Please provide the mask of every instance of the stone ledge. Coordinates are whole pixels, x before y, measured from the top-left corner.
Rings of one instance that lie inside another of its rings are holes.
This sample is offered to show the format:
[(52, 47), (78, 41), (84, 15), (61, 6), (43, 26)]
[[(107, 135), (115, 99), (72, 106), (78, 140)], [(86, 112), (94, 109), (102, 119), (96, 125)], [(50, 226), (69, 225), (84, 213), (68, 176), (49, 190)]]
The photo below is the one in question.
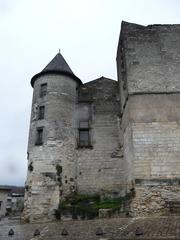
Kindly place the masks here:
[(150, 179), (135, 179), (135, 184), (139, 185), (148, 186), (152, 186), (167, 185), (176, 185), (180, 186), (180, 178), (168, 179), (159, 179), (154, 178)]

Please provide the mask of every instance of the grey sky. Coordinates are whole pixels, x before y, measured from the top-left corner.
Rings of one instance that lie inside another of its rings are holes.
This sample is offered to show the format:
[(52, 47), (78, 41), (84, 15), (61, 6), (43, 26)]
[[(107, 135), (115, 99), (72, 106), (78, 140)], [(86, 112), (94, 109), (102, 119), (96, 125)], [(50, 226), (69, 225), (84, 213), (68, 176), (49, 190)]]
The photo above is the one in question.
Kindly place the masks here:
[(26, 173), (26, 155), (31, 102), (32, 96), (32, 89), (29, 82), (32, 76), (43, 69), (56, 54), (60, 48), (62, 54), (75, 74), (84, 82), (103, 76), (116, 79), (116, 64), (115, 60), (121, 21), (123, 20), (144, 25), (159, 23), (170, 23), (168, 24), (180, 23), (180, 0), (0, 0), (0, 51), (1, 55), (0, 62), (0, 110), (1, 114), (0, 125), (1, 138), (0, 139), (0, 184), (13, 184), (15, 185), (24, 184)]

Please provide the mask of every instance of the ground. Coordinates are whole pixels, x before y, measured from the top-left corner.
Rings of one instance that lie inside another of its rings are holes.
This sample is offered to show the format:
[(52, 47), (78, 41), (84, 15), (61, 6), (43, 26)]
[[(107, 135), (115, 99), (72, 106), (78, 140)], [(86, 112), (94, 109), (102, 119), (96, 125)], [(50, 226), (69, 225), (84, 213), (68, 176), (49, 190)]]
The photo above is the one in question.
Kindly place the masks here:
[[(61, 239), (72, 240), (109, 240), (132, 239), (170, 239), (180, 239), (180, 217), (170, 216), (168, 217), (146, 218), (122, 218), (106, 219), (96, 220), (74, 221), (55, 222), (51, 223), (31, 224), (20, 224), (19, 220), (2, 219), (0, 222), (0, 240), (36, 240), (57, 240)], [(135, 234), (137, 227), (141, 227), (143, 231), (143, 235), (137, 237)], [(41, 233), (41, 237), (33, 237), (34, 231), (37, 229), (39, 229)], [(104, 234), (102, 235), (96, 235), (98, 228), (101, 228)], [(8, 236), (8, 233), (11, 228), (15, 231), (13, 236)], [(65, 228), (69, 234), (65, 236), (62, 235), (62, 231)]]

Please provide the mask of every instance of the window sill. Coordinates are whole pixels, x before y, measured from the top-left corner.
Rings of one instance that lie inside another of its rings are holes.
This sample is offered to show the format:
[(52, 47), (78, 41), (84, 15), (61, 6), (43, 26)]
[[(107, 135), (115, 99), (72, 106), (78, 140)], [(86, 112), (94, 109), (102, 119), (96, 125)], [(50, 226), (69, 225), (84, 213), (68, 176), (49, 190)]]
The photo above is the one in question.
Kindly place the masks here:
[(44, 144), (42, 143), (35, 143), (36, 146), (40, 146)]
[(93, 149), (93, 146), (91, 145), (87, 145), (89, 146), (77, 146), (77, 149)]

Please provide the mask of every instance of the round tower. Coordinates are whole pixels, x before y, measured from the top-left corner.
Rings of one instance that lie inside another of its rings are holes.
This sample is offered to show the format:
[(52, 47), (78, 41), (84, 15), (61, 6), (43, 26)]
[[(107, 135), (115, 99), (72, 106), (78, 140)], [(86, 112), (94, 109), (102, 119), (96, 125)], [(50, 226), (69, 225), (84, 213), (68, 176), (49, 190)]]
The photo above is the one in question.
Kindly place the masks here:
[(62, 55), (59, 52), (48, 65), (39, 73), (34, 76), (31, 80), (31, 84), (34, 89), (33, 96), (31, 117), (30, 126), (28, 146), (28, 171), (26, 185), (25, 203), (23, 216), (24, 220), (33, 221), (52, 219), (56, 209), (62, 196), (67, 196), (76, 190), (76, 155), (75, 151), (76, 147), (76, 132), (75, 127), (76, 105), (77, 98), (76, 89), (81, 82), (73, 73)]

